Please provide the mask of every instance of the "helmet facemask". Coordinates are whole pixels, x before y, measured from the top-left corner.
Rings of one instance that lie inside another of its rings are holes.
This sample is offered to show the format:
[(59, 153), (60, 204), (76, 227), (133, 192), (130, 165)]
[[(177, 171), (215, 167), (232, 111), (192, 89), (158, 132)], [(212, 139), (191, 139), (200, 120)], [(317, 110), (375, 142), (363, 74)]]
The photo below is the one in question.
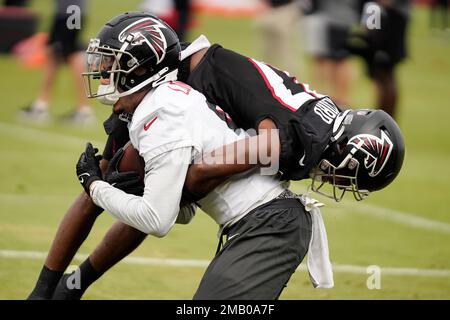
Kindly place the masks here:
[(358, 177), (360, 169), (360, 161), (356, 155), (361, 148), (362, 142), (358, 145), (350, 144), (345, 131), (346, 127), (352, 123), (353, 117), (350, 110), (346, 110), (336, 117), (333, 127), (333, 135), (331, 139), (331, 143), (326, 149), (322, 159), (310, 174), (312, 180), (311, 185), (311, 190), (339, 202), (342, 200), (346, 192), (351, 192), (357, 201), (361, 201), (368, 197), (370, 192), (364, 189), (360, 189), (358, 182)]
[[(87, 59), (87, 72), (82, 73), (85, 87), (86, 95), (89, 98), (98, 98), (102, 103), (112, 105), (119, 99), (118, 83), (121, 75), (124, 74), (128, 74), (136, 69), (138, 65), (132, 55), (121, 49), (120, 50), (109, 48), (105, 46), (100, 46), (100, 39), (91, 39), (87, 51), (86, 49)], [(120, 62), (122, 57), (128, 55), (128, 61), (130, 61), (128, 69), (123, 69)], [(134, 65), (132, 65), (131, 61), (135, 61)]]
[[(310, 173), (313, 180), (311, 189), (325, 195), (337, 201), (341, 200), (346, 192), (351, 191), (357, 201), (365, 199), (371, 192), (383, 189), (393, 181), (400, 171), (404, 159), (405, 149), (402, 134), (396, 122), (388, 114), (381, 110), (361, 109), (357, 110), (347, 110), (337, 116), (333, 128), (333, 135), (317, 167)], [(324, 192), (325, 185), (331, 185), (331, 192)]]
[(360, 163), (353, 155), (359, 150), (355, 146), (338, 165), (334, 165), (326, 159), (321, 160), (318, 166), (312, 171), (311, 175), (312, 181), (311, 186), (311, 190), (339, 202), (342, 200), (346, 192), (351, 192), (356, 200), (359, 201), (363, 200), (369, 196), (369, 190), (364, 190), (359, 188), (357, 178), (360, 167)]

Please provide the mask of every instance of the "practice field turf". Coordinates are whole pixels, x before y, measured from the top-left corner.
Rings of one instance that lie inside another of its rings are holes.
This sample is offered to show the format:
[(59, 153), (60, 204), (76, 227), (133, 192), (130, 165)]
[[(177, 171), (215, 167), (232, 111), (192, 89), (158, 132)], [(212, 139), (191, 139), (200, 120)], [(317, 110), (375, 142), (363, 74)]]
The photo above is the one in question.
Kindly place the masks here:
[[(349, 198), (340, 205), (319, 197), (327, 206), (322, 210), (327, 228), (332, 262), (335, 266), (335, 287), (329, 290), (313, 289), (304, 268), (295, 273), (281, 298), (286, 299), (450, 299), (450, 221), (448, 196), (450, 189), (450, 132), (448, 123), (450, 116), (450, 35), (432, 35), (428, 28), (428, 10), (415, 7), (410, 30), (410, 58), (399, 70), (401, 97), (399, 123), (404, 133), (407, 151), (403, 169), (397, 180), (385, 191), (374, 194), (366, 201), (357, 203)], [(41, 75), (39, 70), (25, 70), (11, 56), (0, 56), (1, 79), (0, 144), (0, 299), (24, 299), (33, 287), (60, 220), (81, 188), (75, 176), (75, 163), (86, 142), (91, 140), (102, 149), (105, 138), (100, 119), (96, 126), (85, 128), (60, 124), (56, 121), (45, 126), (20, 122), (16, 115), (17, 109), (30, 103), (37, 92)], [(85, 299), (191, 299), (205, 268), (206, 261), (212, 258), (217, 244), (217, 225), (207, 216), (200, 212), (190, 225), (174, 227), (167, 237), (162, 239), (149, 238), (132, 255), (133, 259), (116, 266), (86, 292)], [(203, 32), (214, 42), (261, 59), (255, 43), (251, 21), (243, 18), (229, 19), (200, 15), (191, 34), (191, 39)], [(85, 39), (94, 36), (99, 27), (112, 15), (137, 7), (138, 1), (109, 0), (106, 8), (103, 1), (93, 0), (90, 4), (90, 17), (84, 33)], [(68, 70), (63, 68), (52, 98), (51, 113), (56, 117), (73, 108), (71, 80)], [(365, 77), (360, 61), (355, 58), (353, 62), (356, 71), (352, 102), (354, 107), (370, 106), (374, 98), (372, 85)], [(100, 216), (80, 253), (87, 254), (94, 248), (114, 221), (107, 213)], [(381, 288), (371, 290), (366, 286), (369, 275), (365, 270), (372, 265), (381, 267)], [(40, 26), (43, 30), (47, 27), (51, 9), (48, 1), (34, 0), (32, 5), (45, 19)], [(310, 81), (308, 60), (299, 55), (302, 68), (297, 71), (302, 82)], [(96, 103), (97, 118), (105, 119), (111, 110)], [(305, 183), (292, 183), (292, 190), (304, 191)]]

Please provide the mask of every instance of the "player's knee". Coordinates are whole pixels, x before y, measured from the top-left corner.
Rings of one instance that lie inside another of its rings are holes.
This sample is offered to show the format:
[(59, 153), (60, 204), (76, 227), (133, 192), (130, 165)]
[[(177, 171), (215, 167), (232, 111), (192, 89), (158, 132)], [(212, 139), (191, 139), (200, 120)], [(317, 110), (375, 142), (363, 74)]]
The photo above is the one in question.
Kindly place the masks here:
[(96, 217), (102, 213), (103, 209), (95, 204), (90, 197), (90, 196), (83, 192), (77, 199), (69, 211), (76, 212), (85, 216), (92, 217)]

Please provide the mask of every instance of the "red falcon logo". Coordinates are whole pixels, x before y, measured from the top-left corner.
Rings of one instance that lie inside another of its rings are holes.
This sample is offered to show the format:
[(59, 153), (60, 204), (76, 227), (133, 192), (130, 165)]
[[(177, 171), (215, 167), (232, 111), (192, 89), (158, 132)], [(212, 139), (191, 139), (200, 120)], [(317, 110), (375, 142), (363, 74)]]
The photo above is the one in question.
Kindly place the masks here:
[(386, 132), (381, 131), (381, 138), (373, 135), (367, 134), (362, 134), (352, 137), (348, 143), (353, 145), (361, 151), (365, 153), (367, 156), (364, 160), (364, 164), (367, 169), (371, 169), (369, 172), (369, 176), (374, 177), (378, 175), (382, 170), (387, 162), (390, 156), (393, 149), (393, 143), (385, 133)]
[(147, 44), (154, 53), (157, 59), (157, 64), (159, 64), (163, 59), (165, 55), (167, 47), (167, 42), (161, 29), (167, 27), (159, 21), (155, 19), (151, 18), (144, 18), (137, 21), (127, 27), (119, 34), (118, 39), (121, 43), (125, 41), (128, 35), (132, 34), (134, 37), (131, 43), (132, 46)]

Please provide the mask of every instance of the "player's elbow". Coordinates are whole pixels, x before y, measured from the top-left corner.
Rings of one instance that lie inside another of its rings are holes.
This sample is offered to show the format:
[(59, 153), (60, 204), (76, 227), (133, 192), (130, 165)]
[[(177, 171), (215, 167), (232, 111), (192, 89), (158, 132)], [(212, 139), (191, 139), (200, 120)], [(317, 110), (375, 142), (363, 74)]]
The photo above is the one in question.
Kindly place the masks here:
[(169, 232), (171, 228), (171, 226), (169, 227), (164, 226), (153, 230), (148, 234), (150, 234), (158, 238), (162, 238), (166, 236)]
[(158, 238), (162, 238), (168, 234), (172, 226), (171, 224), (162, 223), (158, 223), (160, 224), (147, 225), (143, 227), (140, 231), (141, 231), (149, 235), (150, 235), (154, 236)]
[(274, 159), (278, 159), (280, 152), (280, 138), (278, 129), (274, 122), (271, 119), (267, 118), (260, 122), (258, 129), (258, 153), (260, 164), (264, 165), (268, 165), (273, 162)]
[(160, 238), (164, 237), (170, 230), (174, 222), (170, 220), (168, 215), (159, 214), (153, 210), (151, 206), (145, 205), (143, 209), (140, 213), (135, 220), (140, 226), (139, 230), (147, 234)]

